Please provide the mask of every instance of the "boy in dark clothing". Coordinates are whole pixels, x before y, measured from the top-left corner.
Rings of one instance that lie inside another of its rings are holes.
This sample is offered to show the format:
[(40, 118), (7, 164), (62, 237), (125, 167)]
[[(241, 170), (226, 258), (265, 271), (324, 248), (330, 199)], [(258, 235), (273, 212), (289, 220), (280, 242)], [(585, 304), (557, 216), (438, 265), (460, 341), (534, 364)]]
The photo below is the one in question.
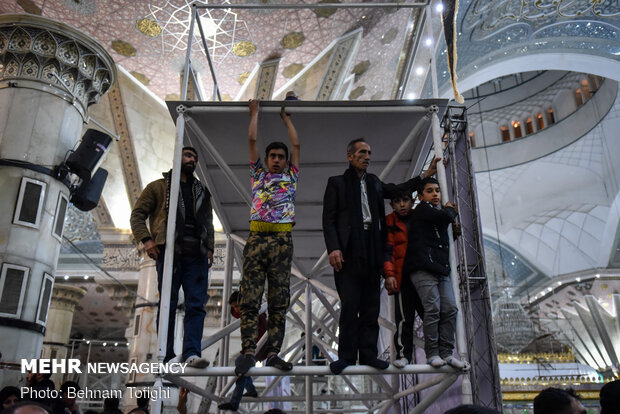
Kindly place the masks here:
[(435, 179), (430, 177), (422, 180), (417, 192), (420, 202), (412, 214), (409, 240), (403, 273), (409, 276), (421, 299), (424, 310), (423, 327), (427, 362), (434, 367), (440, 367), (446, 364), (459, 369), (465, 368), (467, 363), (459, 360), (452, 355), (456, 325), (457, 308), (450, 276), (448, 227), (457, 216), (456, 206), (448, 201), (442, 209), (439, 182)]
[(392, 196), (390, 204), (393, 209), (392, 213), (386, 216), (387, 239), (384, 251), (384, 268), (385, 286), (389, 295), (395, 295), (394, 308), (396, 328), (394, 338), (396, 357), (393, 364), (401, 369), (412, 360), (413, 348), (413, 330), (416, 312), (423, 318), (423, 309), (419, 296), (409, 278), (402, 279), (402, 273), (408, 242), (408, 235), (413, 203), (410, 192), (398, 192)]

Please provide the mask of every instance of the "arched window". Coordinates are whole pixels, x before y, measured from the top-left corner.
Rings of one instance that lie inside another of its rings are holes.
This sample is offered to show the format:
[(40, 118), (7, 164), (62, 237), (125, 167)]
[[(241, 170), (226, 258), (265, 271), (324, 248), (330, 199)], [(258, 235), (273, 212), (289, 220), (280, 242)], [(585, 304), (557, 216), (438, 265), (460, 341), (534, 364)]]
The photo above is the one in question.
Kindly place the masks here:
[(521, 138), (522, 136), (521, 125), (520, 121), (512, 121), (512, 125), (515, 139), (516, 138)]
[(501, 134), (502, 138), (502, 141), (505, 142), (510, 141), (510, 134), (507, 125), (506, 127), (505, 125), (500, 127)]
[(584, 102), (590, 99), (591, 97), (591, 93), (589, 83), (587, 79), (583, 79), (581, 82), (581, 92)]
[(583, 89), (579, 88), (575, 91), (575, 95), (576, 103), (578, 107), (584, 104), (584, 99), (582, 95), (582, 90)]
[(541, 130), (545, 128), (545, 123), (542, 111), (541, 113), (540, 113), (536, 116), (537, 128), (539, 130)]
[(473, 131), (470, 131), (469, 134), (470, 144), (472, 148), (475, 147), (475, 142), (474, 135), (475, 135)]
[(526, 134), (533, 134), (534, 132), (532, 117), (528, 117), (526, 121)]
[(603, 78), (601, 78), (592, 74), (588, 75), (589, 86), (591, 93), (595, 92), (599, 89), (601, 80)]
[(549, 108), (547, 111), (547, 117), (549, 125), (551, 125), (555, 123), (556, 122), (554, 113), (553, 108)]

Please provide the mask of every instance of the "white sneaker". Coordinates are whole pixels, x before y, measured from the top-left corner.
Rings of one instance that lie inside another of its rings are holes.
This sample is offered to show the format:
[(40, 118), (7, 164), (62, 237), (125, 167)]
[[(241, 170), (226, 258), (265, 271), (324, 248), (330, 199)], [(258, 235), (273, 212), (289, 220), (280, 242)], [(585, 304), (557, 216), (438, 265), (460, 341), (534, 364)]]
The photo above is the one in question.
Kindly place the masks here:
[(459, 370), (463, 370), (469, 367), (469, 363), (466, 361), (462, 361), (458, 359), (453, 356), (450, 356), (444, 359), (445, 363), (454, 368)]
[(192, 355), (185, 360), (189, 367), (196, 368), (206, 368), (209, 364), (210, 363), (206, 360), (197, 355)]
[(406, 357), (405, 359), (404, 357), (393, 361), (393, 365), (398, 368), (403, 368), (410, 363), (409, 362)]
[(435, 368), (438, 368), (443, 366), (447, 363), (443, 359), (436, 355), (429, 357), (428, 360), (428, 364)]

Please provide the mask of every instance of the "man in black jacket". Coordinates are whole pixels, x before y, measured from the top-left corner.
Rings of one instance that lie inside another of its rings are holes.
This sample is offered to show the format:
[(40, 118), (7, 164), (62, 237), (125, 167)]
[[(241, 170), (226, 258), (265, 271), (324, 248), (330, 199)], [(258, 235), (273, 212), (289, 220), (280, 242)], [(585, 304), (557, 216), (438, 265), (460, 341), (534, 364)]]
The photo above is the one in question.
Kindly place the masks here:
[[(406, 191), (412, 193), (420, 181), (421, 177), (415, 177), (400, 185), (382, 183), (377, 176), (366, 172), (371, 159), (371, 148), (362, 137), (350, 142), (347, 147), (348, 168), (343, 175), (329, 178), (323, 201), (323, 231), (330, 264), (334, 269), (336, 287), (341, 300), (341, 310), (339, 324), (339, 360), (329, 365), (333, 373), (338, 374), (349, 365), (355, 364), (358, 358), (360, 363), (382, 369), (388, 368), (389, 364), (377, 358), (377, 343), (379, 331), (378, 318), (380, 307), (380, 276), (383, 264), (383, 248), (386, 236), (384, 198), (390, 198), (395, 191)], [(423, 176), (429, 176), (436, 172), (436, 158)]]
[[(198, 159), (198, 152), (192, 147), (183, 147), (182, 152), (179, 195), (176, 209), (177, 213), (174, 252), (174, 263), (170, 296), (170, 310), (168, 322), (167, 349), (163, 362), (167, 362), (174, 357), (174, 328), (179, 289), (183, 287), (185, 298), (185, 309), (182, 359), (191, 367), (204, 368), (209, 363), (201, 357), (201, 343), (206, 312), (204, 306), (208, 299), (208, 269), (212, 265), (214, 246), (214, 233), (211, 196), (207, 188), (193, 175)], [(136, 241), (141, 241), (148, 256), (155, 261), (158, 278), (158, 287), (161, 296), (164, 267), (165, 247), (172, 173), (171, 169), (163, 178), (152, 182), (144, 189), (136, 203), (130, 217), (131, 228)], [(159, 325), (159, 308), (157, 325)], [(147, 218), (149, 222), (148, 228), (146, 224)]]

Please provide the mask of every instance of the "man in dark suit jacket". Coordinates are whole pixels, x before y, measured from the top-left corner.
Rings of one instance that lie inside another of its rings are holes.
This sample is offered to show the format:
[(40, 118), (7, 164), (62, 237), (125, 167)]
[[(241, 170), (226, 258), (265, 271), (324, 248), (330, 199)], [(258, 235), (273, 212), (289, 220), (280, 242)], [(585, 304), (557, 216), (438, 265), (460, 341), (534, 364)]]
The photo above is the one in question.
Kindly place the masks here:
[[(384, 198), (390, 198), (395, 191), (407, 191), (412, 194), (422, 178), (415, 177), (399, 185), (382, 183), (377, 176), (366, 172), (370, 162), (371, 149), (362, 137), (350, 142), (347, 147), (348, 168), (343, 175), (329, 178), (323, 201), (323, 231), (330, 264), (334, 269), (335, 281), (341, 304), (339, 327), (339, 360), (329, 365), (334, 374), (339, 374), (343, 369), (359, 360), (360, 364), (368, 365), (381, 369), (386, 369), (390, 365), (377, 357), (377, 343), (379, 330), (378, 319), (380, 308), (380, 276), (383, 264), (383, 249), (386, 236)], [(437, 158), (423, 176), (429, 176), (435, 173)]]

